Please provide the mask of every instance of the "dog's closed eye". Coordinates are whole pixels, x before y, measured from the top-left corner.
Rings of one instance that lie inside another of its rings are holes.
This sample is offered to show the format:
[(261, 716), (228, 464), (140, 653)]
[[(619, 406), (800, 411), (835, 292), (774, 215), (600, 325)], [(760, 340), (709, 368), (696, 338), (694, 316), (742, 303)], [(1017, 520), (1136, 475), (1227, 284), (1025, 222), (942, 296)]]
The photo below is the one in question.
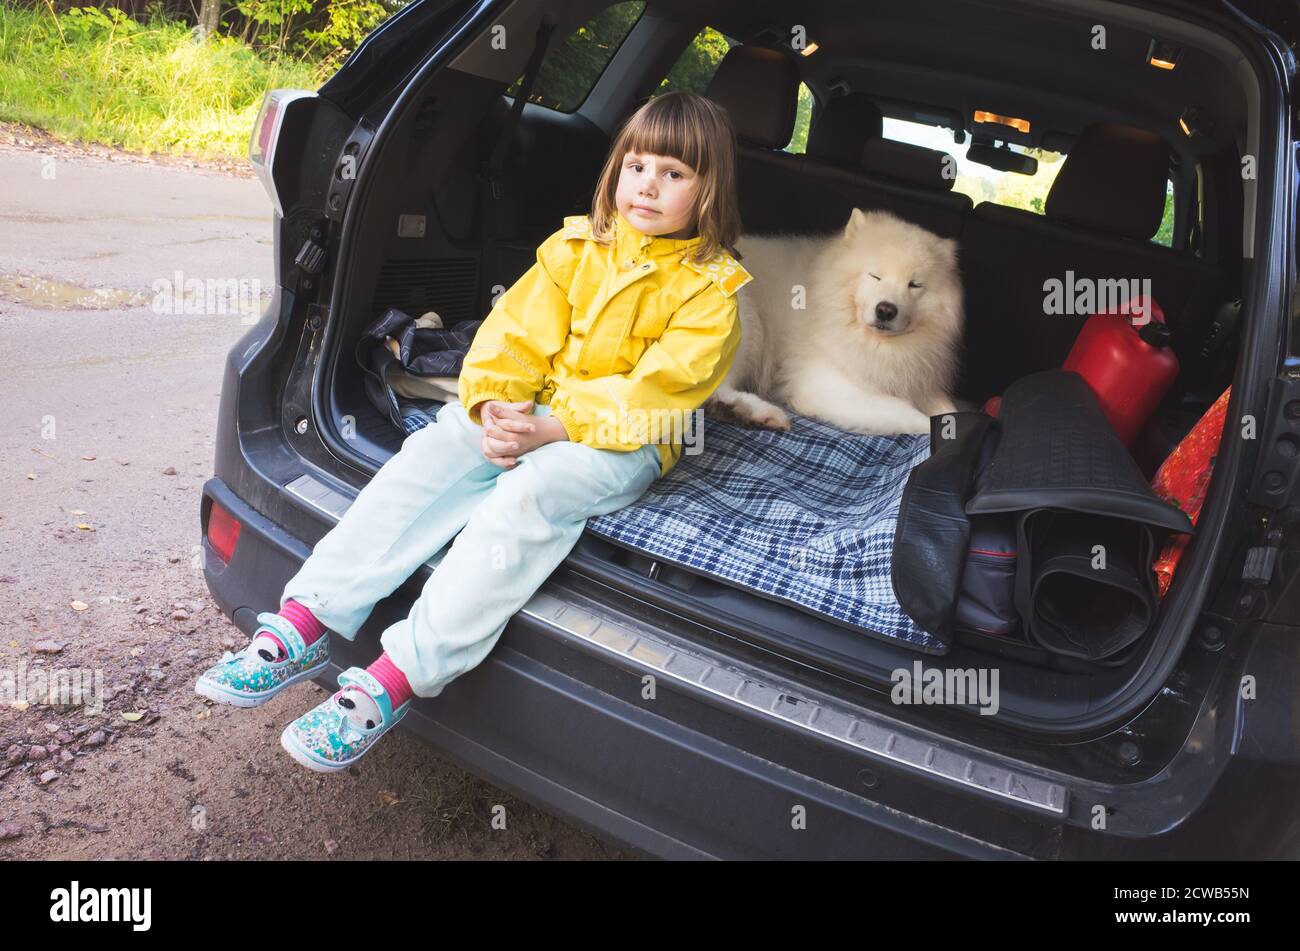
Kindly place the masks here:
[(910, 281), (908, 286), (911, 288), (918, 289), (924, 286), (919, 282), (914, 281)]

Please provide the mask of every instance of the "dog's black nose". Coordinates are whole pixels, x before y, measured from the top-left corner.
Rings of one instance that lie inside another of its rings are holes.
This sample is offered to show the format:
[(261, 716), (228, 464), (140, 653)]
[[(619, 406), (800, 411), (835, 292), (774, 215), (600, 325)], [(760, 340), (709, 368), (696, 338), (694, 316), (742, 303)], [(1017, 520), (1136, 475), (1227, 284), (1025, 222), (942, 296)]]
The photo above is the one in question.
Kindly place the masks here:
[(888, 302), (882, 302), (877, 304), (875, 311), (875, 315), (877, 320), (882, 323), (888, 323), (895, 319), (898, 313), (898, 309), (896, 305)]

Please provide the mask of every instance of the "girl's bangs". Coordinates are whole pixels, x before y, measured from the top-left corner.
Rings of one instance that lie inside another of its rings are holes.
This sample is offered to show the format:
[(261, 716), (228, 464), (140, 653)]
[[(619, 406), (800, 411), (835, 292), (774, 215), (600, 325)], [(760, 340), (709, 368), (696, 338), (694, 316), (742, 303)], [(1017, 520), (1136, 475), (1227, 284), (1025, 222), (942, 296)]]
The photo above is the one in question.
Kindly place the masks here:
[(649, 111), (625, 131), (626, 144), (622, 152), (649, 153), (671, 157), (688, 164), (697, 174), (707, 174), (709, 163), (700, 129), (692, 127), (683, 111), (678, 108)]

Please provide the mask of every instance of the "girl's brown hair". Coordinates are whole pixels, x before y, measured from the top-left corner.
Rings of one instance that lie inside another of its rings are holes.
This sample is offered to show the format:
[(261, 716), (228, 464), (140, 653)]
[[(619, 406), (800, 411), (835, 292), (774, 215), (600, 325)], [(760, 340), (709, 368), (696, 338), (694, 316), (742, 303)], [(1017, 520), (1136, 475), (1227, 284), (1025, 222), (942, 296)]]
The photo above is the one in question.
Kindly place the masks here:
[(611, 240), (616, 211), (615, 195), (623, 157), (629, 152), (670, 156), (692, 167), (701, 180), (696, 197), (695, 220), (700, 243), (691, 257), (699, 264), (709, 260), (723, 248), (738, 259), (734, 246), (741, 230), (736, 181), (736, 135), (725, 108), (696, 94), (671, 92), (649, 100), (627, 119), (616, 135), (596, 186), (591, 215), (593, 233), (602, 244)]

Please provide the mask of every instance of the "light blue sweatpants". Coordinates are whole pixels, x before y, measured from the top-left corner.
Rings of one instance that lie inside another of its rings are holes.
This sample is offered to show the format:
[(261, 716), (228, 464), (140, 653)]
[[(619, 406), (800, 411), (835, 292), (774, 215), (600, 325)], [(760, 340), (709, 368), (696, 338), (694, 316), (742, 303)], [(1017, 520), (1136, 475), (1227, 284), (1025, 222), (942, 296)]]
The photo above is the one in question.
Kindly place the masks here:
[[(442, 406), (435, 421), (407, 437), (400, 450), (375, 475), (335, 527), (318, 542), (309, 558), (284, 588), (280, 603), (292, 597), (309, 608), (327, 629), (352, 641), (374, 607), (426, 562), (436, 566), (407, 617), (383, 630), (381, 644), (420, 697), (437, 697), (448, 682), (483, 661), (509, 621), (575, 546), (588, 518), (624, 507), (640, 497), (659, 474), (659, 454), (655, 443), (630, 452), (599, 449), (568, 441), (553, 442), (520, 456), (514, 468), (505, 470), (485, 460), (480, 446), (485, 428), (470, 421), (462, 404), (455, 400)], [(550, 407), (534, 403), (534, 415), (549, 415)], [(455, 537), (440, 561), (432, 559)]]

